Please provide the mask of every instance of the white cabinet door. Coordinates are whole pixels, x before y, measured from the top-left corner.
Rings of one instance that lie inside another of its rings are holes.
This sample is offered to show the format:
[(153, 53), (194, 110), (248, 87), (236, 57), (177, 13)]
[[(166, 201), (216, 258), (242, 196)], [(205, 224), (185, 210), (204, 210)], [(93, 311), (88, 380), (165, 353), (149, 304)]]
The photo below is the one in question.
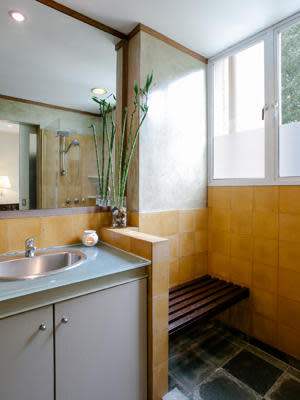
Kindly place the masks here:
[(147, 382), (146, 303), (146, 279), (142, 279), (63, 302), (55, 305), (55, 326), (56, 378), (56, 400), (145, 400), (147, 395)]
[(53, 350), (53, 306), (48, 306), (32, 311), (20, 314), (0, 320), (0, 400), (54, 400), (54, 373)]

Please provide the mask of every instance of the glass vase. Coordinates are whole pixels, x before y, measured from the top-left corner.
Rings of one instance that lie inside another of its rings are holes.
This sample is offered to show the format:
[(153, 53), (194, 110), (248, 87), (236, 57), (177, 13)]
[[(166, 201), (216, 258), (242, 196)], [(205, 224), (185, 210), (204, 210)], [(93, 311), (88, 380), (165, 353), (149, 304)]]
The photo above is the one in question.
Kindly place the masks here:
[(111, 209), (112, 215), (112, 227), (115, 228), (121, 227), (123, 228), (127, 226), (127, 206), (126, 197), (121, 197), (123, 198), (116, 198), (114, 204), (113, 204)]

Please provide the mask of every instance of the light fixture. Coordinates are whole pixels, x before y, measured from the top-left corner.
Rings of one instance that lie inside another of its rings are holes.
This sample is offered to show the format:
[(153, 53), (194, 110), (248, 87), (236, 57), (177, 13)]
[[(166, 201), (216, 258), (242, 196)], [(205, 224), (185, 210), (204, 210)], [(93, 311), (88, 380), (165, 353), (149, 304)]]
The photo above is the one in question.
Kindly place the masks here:
[(106, 94), (108, 92), (107, 89), (103, 88), (94, 88), (90, 90), (92, 91), (91, 92), (95, 94), (102, 95)]
[(26, 19), (24, 15), (24, 14), (20, 13), (22, 12), (16, 11), (9, 11), (9, 14), (12, 19), (17, 22), (22, 22)]

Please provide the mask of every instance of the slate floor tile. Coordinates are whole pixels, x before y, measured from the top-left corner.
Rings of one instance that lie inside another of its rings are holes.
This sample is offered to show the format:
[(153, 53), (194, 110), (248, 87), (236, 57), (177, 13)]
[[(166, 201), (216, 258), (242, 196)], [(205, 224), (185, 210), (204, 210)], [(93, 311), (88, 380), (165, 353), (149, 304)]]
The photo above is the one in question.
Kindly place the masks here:
[(166, 394), (163, 398), (163, 400), (189, 400), (189, 398), (183, 393), (178, 389), (176, 388)]
[(185, 351), (193, 344), (188, 336), (184, 333), (178, 333), (171, 336), (170, 335), (169, 342), (169, 357), (173, 357), (175, 355)]
[(243, 384), (237, 382), (233, 379), (226, 375), (222, 370), (219, 370), (211, 376), (210, 376), (208, 380), (201, 384), (194, 392), (194, 400), (248, 400), (257, 400), (262, 398), (257, 395)]
[(241, 352), (232, 359), (226, 364), (225, 363), (224, 369), (247, 385), (258, 393), (264, 395), (271, 387), (279, 377), (282, 373), (282, 371), (263, 359), (250, 352), (246, 350), (242, 350)]
[(226, 361), (233, 357), (241, 348), (226, 339), (222, 336), (216, 335), (217, 336), (212, 336), (208, 338), (202, 343), (196, 347), (197, 351), (202, 351), (201, 357), (206, 360), (210, 361), (216, 365), (216, 366), (220, 366)]
[(173, 377), (169, 374), (168, 377), (168, 391), (171, 391), (178, 386), (177, 382), (175, 381)]
[(291, 377), (287, 376), (287, 377), (283, 379), (280, 383), (269, 396), (269, 400), (299, 400), (300, 398), (300, 382), (296, 380)]
[(192, 350), (186, 352), (173, 357), (169, 361), (169, 370), (176, 380), (180, 382), (186, 390), (187, 392), (191, 392), (194, 387), (199, 384), (212, 372), (215, 367), (214, 365), (206, 361), (196, 352)]

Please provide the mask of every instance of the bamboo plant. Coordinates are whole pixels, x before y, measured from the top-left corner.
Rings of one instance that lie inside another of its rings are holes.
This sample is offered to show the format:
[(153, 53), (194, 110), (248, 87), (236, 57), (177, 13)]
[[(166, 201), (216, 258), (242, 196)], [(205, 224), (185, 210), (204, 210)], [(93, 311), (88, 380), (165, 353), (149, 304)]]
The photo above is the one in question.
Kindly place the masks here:
[[(108, 101), (111, 95), (104, 99), (100, 99), (94, 95), (93, 99), (99, 106), (100, 115), (103, 120), (102, 129), (100, 133), (101, 149), (101, 164), (99, 159), (98, 140), (95, 125), (92, 125), (93, 131), (96, 155), (98, 176), (99, 192), (100, 197), (106, 197), (109, 193), (109, 182), (111, 176), (113, 202), (116, 207), (120, 207), (123, 197), (124, 199), (126, 184), (131, 162), (139, 135), (141, 127), (148, 113), (148, 95), (152, 81), (153, 74), (147, 75), (145, 86), (139, 89), (136, 80), (133, 87), (135, 95), (133, 105), (133, 109), (128, 117), (128, 107), (125, 108), (121, 132), (121, 143), (118, 158), (117, 186), (115, 180), (114, 168), (112, 160), (113, 151), (116, 132), (116, 124), (112, 110), (112, 106)], [(106, 174), (105, 171), (105, 146), (107, 145), (109, 158), (106, 167)], [(140, 110), (140, 117), (137, 125), (134, 125), (137, 115), (137, 110)], [(129, 124), (129, 128), (126, 140), (125, 136), (127, 124)]]

